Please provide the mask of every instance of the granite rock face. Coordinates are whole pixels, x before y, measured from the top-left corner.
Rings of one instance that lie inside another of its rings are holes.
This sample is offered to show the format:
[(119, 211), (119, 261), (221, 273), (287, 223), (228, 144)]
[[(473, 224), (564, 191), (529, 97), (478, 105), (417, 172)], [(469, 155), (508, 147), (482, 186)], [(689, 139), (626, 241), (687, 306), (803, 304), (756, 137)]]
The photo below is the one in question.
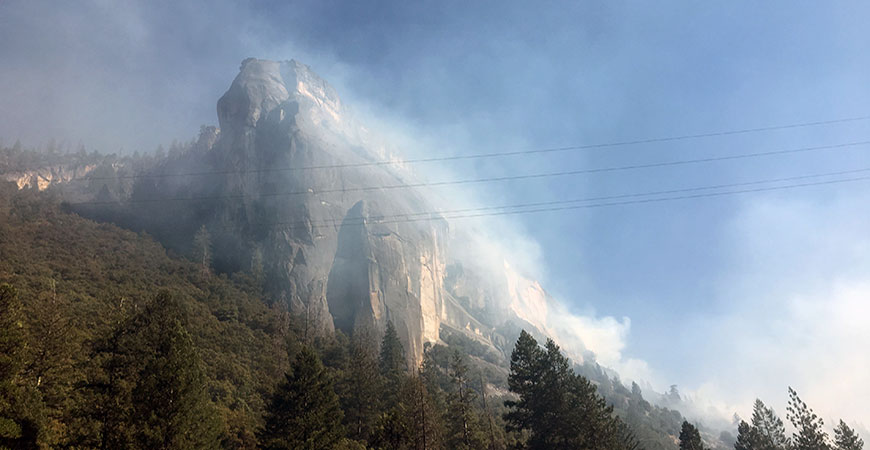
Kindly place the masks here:
[(220, 209), (218, 224), (231, 229), (230, 236), (244, 236), (261, 253), (269, 290), (275, 298), (288, 304), (292, 313), (305, 317), (317, 330), (343, 329), (347, 333), (360, 326), (382, 331), (390, 319), (394, 322), (413, 362), (421, 361), (423, 342), (437, 342), (442, 314), (443, 246), (441, 236), (447, 233), (447, 224), (442, 220), (407, 222), (389, 218), (433, 209), (422, 196), (410, 189), (380, 189), (376, 187), (404, 184), (402, 176), (385, 165), (365, 165), (382, 159), (383, 155), (370, 149), (366, 130), (351, 120), (334, 89), (306, 66), (295, 61), (281, 62), (247, 59), (242, 64), (241, 71), (217, 105), (221, 131), (208, 156), (213, 167), (227, 170), (220, 181), (220, 196), (238, 199)]
[[(420, 364), (425, 344), (459, 339), (503, 366), (520, 327), (546, 333), (548, 296), (536, 283), (499, 264), (485, 268), (458, 260), (449, 247), (460, 245), (446, 221), (436, 214), (416, 215), (434, 210), (424, 193), (407, 186), (415, 180), (401, 165), (383, 162), (400, 160), (351, 117), (334, 89), (305, 65), (294, 61), (278, 62), (251, 58), (242, 62), (238, 75), (216, 105), (220, 127), (202, 127), (198, 140), (187, 151), (168, 155), (137, 171), (133, 166), (120, 168), (138, 174), (108, 188), (105, 181), (87, 182), (92, 168), (82, 166), (51, 175), (52, 183), (82, 178), (78, 189), (66, 188), (65, 196), (103, 200), (73, 208), (81, 214), (147, 232), (181, 255), (189, 252), (194, 233), (204, 225), (211, 234), (215, 267), (219, 272), (252, 271), (262, 276), (269, 299), (286, 305), (291, 313), (303, 318), (310, 333), (332, 333), (336, 328), (349, 333), (360, 327), (379, 334), (391, 320), (405, 345), (410, 364)], [(8, 174), (21, 187), (35, 183), (33, 174)], [(105, 173), (120, 174), (112, 165)]]
[(1, 178), (6, 181), (10, 181), (15, 183), (19, 189), (23, 189), (27, 188), (42, 191), (47, 189), (53, 185), (67, 183), (78, 178), (84, 177), (95, 169), (95, 165), (78, 165), (74, 166), (49, 166), (30, 171), (4, 173)]

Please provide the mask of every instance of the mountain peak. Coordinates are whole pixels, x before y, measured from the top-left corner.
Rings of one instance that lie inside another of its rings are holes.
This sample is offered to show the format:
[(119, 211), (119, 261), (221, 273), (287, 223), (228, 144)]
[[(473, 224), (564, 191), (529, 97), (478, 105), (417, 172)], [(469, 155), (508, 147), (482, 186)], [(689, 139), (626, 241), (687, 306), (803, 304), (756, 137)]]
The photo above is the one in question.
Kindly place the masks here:
[(286, 101), (296, 101), (300, 106), (299, 111), (305, 110), (319, 121), (324, 120), (341, 122), (343, 106), (334, 88), (312, 71), (310, 67), (295, 60), (283, 61), (276, 61), (253, 58), (247, 58), (240, 64), (240, 70), (229, 89), (218, 102), (218, 115), (221, 129), (253, 127), (270, 112)]

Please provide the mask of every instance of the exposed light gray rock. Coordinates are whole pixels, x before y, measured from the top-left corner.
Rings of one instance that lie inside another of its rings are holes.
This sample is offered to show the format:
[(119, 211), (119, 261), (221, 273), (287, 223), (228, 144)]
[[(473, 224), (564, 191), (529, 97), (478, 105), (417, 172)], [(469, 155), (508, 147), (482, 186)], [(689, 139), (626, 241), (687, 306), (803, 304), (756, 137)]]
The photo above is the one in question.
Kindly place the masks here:
[(379, 223), (378, 217), (432, 210), (431, 206), (417, 193), (409, 189), (353, 191), (360, 188), (400, 184), (403, 178), (385, 166), (307, 169), (313, 166), (358, 164), (378, 159), (365, 148), (366, 131), (351, 120), (334, 89), (302, 63), (245, 59), (241, 71), (217, 105), (221, 132), (211, 151), (217, 166), (235, 170), (224, 177), (222, 195), (237, 195), (242, 199), (222, 212), (220, 224), (236, 228), (233, 234), (247, 236), (262, 247), (270, 292), (290, 306), (291, 312), (304, 317), (318, 330), (330, 330), (336, 326), (349, 332), (358, 325), (383, 330), (387, 321), (392, 319), (414, 362), (421, 361), (423, 342), (437, 341), (442, 314), (443, 268), (441, 236), (447, 233), (446, 222)]

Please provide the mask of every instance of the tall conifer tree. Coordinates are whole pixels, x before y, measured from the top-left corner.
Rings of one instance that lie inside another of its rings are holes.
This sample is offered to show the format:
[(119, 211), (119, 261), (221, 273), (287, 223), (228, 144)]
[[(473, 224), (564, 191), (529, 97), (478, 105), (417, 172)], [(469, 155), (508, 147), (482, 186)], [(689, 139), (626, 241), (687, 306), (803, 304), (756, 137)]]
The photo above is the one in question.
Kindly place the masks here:
[(205, 225), (202, 225), (195, 235), (193, 242), (193, 257), (195, 262), (200, 265), (202, 272), (205, 274), (209, 273), (211, 269), (212, 255), (212, 249), (211, 236)]
[(407, 370), (407, 364), (403, 347), (392, 321), (388, 321), (381, 345), (380, 351), (379, 364), (380, 372), (384, 379), (384, 397), (385, 403), (387, 408), (395, 406), (402, 383)]
[(835, 450), (862, 450), (864, 442), (853, 429), (848, 426), (843, 420), (840, 420), (834, 431)]
[(511, 372), (508, 379), (509, 387), (520, 398), (504, 402), (511, 409), (505, 416), (508, 431), (526, 431), (529, 435), (526, 447), (532, 450), (543, 449), (566, 450), (591, 448), (604, 449), (616, 449), (635, 444), (629, 439), (622, 443), (620, 436), (629, 436), (620, 430), (621, 422), (613, 416), (612, 410), (597, 393), (595, 387), (584, 377), (574, 374), (567, 359), (553, 340), (548, 340), (545, 349), (541, 349), (530, 335), (523, 330), (511, 358)]
[(277, 388), (268, 406), (265, 418), (265, 425), (259, 436), (261, 448), (271, 450), (324, 450), (331, 449), (342, 440), (344, 432), (341, 422), (342, 416), (338, 398), (334, 391), (330, 378), (317, 355), (308, 347), (303, 347), (292, 363), (291, 369)]
[(176, 449), (210, 449), (219, 445), (219, 424), (215, 410), (207, 395), (202, 364), (191, 338), (183, 324), (185, 314), (169, 293), (164, 291), (160, 293), (139, 312), (121, 324), (106, 346), (109, 355), (104, 364), (107, 388), (103, 393), (102, 417), (103, 424), (101, 448)]
[(167, 323), (159, 324), (154, 331), (160, 335), (153, 355), (147, 359), (139, 380), (132, 393), (134, 417), (139, 423), (139, 432), (135, 435), (140, 448), (180, 449), (208, 449), (217, 447), (219, 425), (214, 407), (208, 399), (201, 362), (189, 334), (178, 319), (170, 319)]
[(344, 414), (344, 422), (348, 432), (348, 436), (353, 439), (368, 442), (371, 438), (380, 405), (380, 395), (383, 383), (379, 370), (377, 357), (373, 342), (369, 341), (369, 335), (363, 332), (356, 332), (350, 340), (349, 357), (349, 367), (344, 371), (339, 388), (341, 392), (340, 397)]
[(757, 450), (757, 444), (758, 440), (757, 431), (742, 419), (738, 425), (738, 433), (735, 444), (735, 450)]
[[(21, 304), (16, 290), (8, 284), (0, 284), (0, 448), (37, 448), (37, 436), (39, 431), (37, 422), (28, 411), (35, 407), (34, 391), (21, 382), (21, 373), (25, 360), (26, 339)], [(28, 403), (28, 398), (34, 401)]]
[(416, 375), (405, 378), (401, 388), (398, 405), (396, 409), (403, 423), (402, 429), (406, 433), (399, 448), (404, 448), (418, 450), (435, 450), (444, 448), (443, 433), (443, 427), (439, 411), (434, 407), (432, 399), (421, 376)]
[(699, 432), (696, 427), (687, 421), (684, 421), (682, 425), (679, 437), (680, 442), (679, 445), (680, 450), (705, 450)]
[(486, 439), (480, 425), (480, 415), (474, 405), (478, 394), (470, 386), (468, 375), (468, 367), (460, 353), (456, 350), (451, 358), (449, 369), (453, 390), (448, 397), (447, 419), (449, 428), (447, 443), (450, 449), (468, 450), (486, 448)]
[(824, 425), (823, 420), (814, 413), (799, 397), (795, 390), (790, 387), (788, 387), (789, 399), (787, 410), (787, 418), (791, 422), (795, 429), (792, 440), (794, 445), (794, 450), (829, 450), (828, 436), (823, 427)]
[(790, 440), (786, 435), (784, 425), (781, 419), (777, 416), (772, 408), (766, 407), (760, 399), (756, 399), (753, 410), (752, 422), (752, 426), (757, 432), (761, 441), (757, 447), (761, 450), (785, 450), (789, 448), (791, 444)]
[(538, 383), (543, 372), (542, 362), (543, 358), (543, 353), (536, 340), (523, 329), (511, 354), (510, 372), (508, 379), (509, 390), (518, 396), (517, 400), (509, 400), (504, 403), (510, 410), (505, 416), (506, 426), (508, 431), (518, 432), (524, 430), (531, 430), (540, 420), (539, 414), (542, 410), (541, 399), (537, 392), (540, 387)]

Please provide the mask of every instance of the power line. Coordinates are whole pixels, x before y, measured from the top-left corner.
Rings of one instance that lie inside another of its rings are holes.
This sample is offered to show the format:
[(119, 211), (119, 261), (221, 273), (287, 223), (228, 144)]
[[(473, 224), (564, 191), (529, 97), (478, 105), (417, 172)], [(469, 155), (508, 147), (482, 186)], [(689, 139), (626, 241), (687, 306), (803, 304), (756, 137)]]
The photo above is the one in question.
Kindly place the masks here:
[(699, 194), (627, 201), (558, 207), (518, 211), (512, 211), (493, 213), (487, 213), (446, 217), (446, 219), (457, 219), (490, 216), (512, 215), (580, 209), (627, 205), (638, 204), (654, 203), (679, 200), (714, 197), (771, 191), (786, 190), (813, 186), (828, 185), (870, 180), (870, 176), (864, 176), (844, 179), (805, 183), (781, 186), (747, 189), (732, 191)]
[[(611, 202), (620, 199), (687, 193), (709, 190), (733, 188), (845, 175), (870, 172), (870, 168), (858, 169), (734, 183), (655, 191), (573, 199), (460, 209), (441, 211), (427, 211), (401, 214), (373, 216), (357, 219), (345, 219), (325, 220), (316, 222), (304, 221), (263, 223), (248, 224), (252, 226), (296, 226), (316, 228), (331, 227), (346, 224), (354, 225), (368, 223), (398, 223), (500, 215), (519, 214), (550, 211), (644, 203), (693, 198), (787, 189), (864, 180), (870, 179), (870, 176), (866, 176), (806, 183), (722, 192), (638, 200)], [(595, 201), (599, 202), (606, 201), (610, 202), (587, 205), (578, 205), (553, 208), (557, 205), (570, 205)], [(503, 211), (492, 213), (483, 212), (503, 209), (521, 209), (517, 211)]]
[[(473, 184), (544, 178), (551, 178), (587, 174), (613, 172), (695, 164), (744, 159), (844, 148), (868, 145), (870, 141), (860, 141), (847, 143), (750, 153), (684, 160), (582, 169), (530, 174), (431, 182), (426, 182), (364, 187), (325, 189), (321, 190), (309, 189), (302, 191), (250, 194), (223, 195), (213, 196), (165, 198), (159, 199), (145, 199), (127, 200), (124, 204), (186, 201), (203, 201), (227, 199), (240, 199), (252, 197), (258, 198), (282, 196), (315, 195), (334, 193), (363, 192), (386, 190)], [(70, 203), (72, 205), (88, 205), (117, 204), (119, 201), (87, 201)]]
[[(865, 176), (845, 179), (831, 180), (790, 185), (711, 193), (688, 195), (669, 197), (593, 204), (533, 209), (529, 210), (497, 212), (450, 216), (439, 218), (425, 218), (377, 222), (378, 224), (426, 221), (446, 219), (450, 220), (481, 217), (525, 214), (605, 207), (652, 203), (699, 198), (713, 197), (770, 191), (786, 190), (812, 186), (827, 185), (870, 180), (870, 176)], [(316, 227), (325, 227), (324, 224)]]
[(638, 145), (717, 137), (829, 125), (870, 120), (870, 115), (856, 117), (819, 121), (711, 132), (629, 140), (590, 144), (510, 151), (409, 159), (399, 161), (387, 160), (351, 163), (290, 167), (269, 168), (242, 170), (231, 170), (154, 174), (140, 174), (111, 177), (90, 177), (91, 180), (131, 179), (148, 178), (159, 178), (256, 173), (351, 168), (400, 164), (411, 164), (483, 159), (552, 153)]

